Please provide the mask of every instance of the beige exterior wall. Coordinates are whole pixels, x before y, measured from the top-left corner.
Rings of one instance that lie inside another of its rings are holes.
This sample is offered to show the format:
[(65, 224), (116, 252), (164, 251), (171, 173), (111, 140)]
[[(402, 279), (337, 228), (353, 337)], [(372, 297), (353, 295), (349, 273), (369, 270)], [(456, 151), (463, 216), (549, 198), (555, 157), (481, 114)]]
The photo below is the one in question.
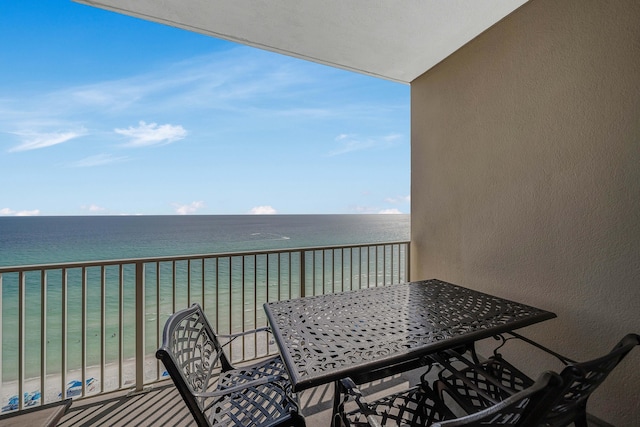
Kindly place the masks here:
[[(640, 2), (636, 0), (532, 0), (412, 83), (412, 279), (438, 278), (551, 310), (558, 318), (521, 331), (548, 345), (582, 361), (606, 353), (626, 332), (640, 333)], [(591, 398), (587, 411), (617, 426), (640, 426), (640, 348), (636, 348)], [(532, 352), (521, 351), (514, 357), (532, 373), (551, 365)]]

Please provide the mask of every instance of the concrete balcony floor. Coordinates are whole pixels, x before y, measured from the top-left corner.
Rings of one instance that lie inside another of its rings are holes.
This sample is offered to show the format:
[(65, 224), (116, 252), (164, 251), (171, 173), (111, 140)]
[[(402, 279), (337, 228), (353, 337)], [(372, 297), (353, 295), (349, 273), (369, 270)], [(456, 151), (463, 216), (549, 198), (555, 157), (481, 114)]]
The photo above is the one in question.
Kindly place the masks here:
[[(167, 380), (158, 383), (150, 388), (138, 393), (118, 392), (90, 398), (75, 402), (58, 425), (62, 427), (101, 426), (195, 426), (196, 424), (171, 380)], [(330, 425), (333, 394), (333, 384), (304, 391), (300, 395), (302, 410), (308, 427), (326, 427)], [(374, 398), (406, 387), (418, 378), (417, 373), (410, 372), (362, 386), (363, 393)]]
[[(119, 392), (86, 399), (74, 403), (58, 425), (62, 427), (117, 426), (163, 426), (172, 427), (195, 426), (196, 424), (171, 380), (160, 382), (148, 389), (138, 393)], [(304, 391), (300, 395), (302, 410), (308, 427), (329, 427), (331, 418), (333, 393), (333, 384)], [(367, 398), (372, 400), (406, 388), (417, 383), (425, 368), (416, 370), (361, 386), (361, 391)], [(590, 415), (588, 421), (590, 427), (614, 427)], [(436, 375), (436, 368), (430, 375)]]

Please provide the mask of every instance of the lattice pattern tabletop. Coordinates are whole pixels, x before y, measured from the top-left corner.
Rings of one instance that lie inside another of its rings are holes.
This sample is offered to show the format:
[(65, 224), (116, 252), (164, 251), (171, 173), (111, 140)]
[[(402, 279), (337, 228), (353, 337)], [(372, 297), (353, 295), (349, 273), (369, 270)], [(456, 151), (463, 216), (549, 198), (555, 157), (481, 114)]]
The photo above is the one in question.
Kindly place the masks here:
[(422, 281), (270, 303), (265, 304), (265, 310), (295, 391), (299, 391), (346, 377), (410, 360), (446, 348), (488, 337), (555, 317), (553, 313), (434, 279)]

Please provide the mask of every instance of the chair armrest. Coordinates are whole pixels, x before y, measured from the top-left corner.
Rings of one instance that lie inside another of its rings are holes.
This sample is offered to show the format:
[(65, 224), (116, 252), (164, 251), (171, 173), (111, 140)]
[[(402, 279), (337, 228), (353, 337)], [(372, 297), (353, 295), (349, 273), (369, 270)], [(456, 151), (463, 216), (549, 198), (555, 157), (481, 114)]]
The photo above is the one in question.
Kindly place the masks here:
[[(578, 363), (578, 362), (556, 352), (516, 332), (511, 331), (504, 334), (498, 335), (494, 337), (494, 338), (503, 342), (493, 351), (494, 355), (499, 356), (499, 349), (505, 345), (507, 341), (514, 339), (518, 339), (543, 351), (559, 360), (562, 364), (566, 366)], [(505, 335), (510, 335), (507, 337), (503, 336)]]
[[(365, 416), (368, 423), (371, 427), (382, 427), (375, 416), (376, 414), (370, 407), (366, 400), (352, 379), (347, 377), (339, 381), (341, 389), (344, 395), (344, 398), (339, 406), (339, 414), (344, 414), (344, 404), (348, 401), (348, 397), (352, 397), (357, 405), (361, 413)], [(335, 414), (337, 418), (339, 415)]]
[(255, 380), (244, 382), (241, 384), (234, 386), (209, 392), (195, 392), (192, 394), (196, 397), (205, 398), (212, 398), (216, 397), (225, 396), (231, 394), (242, 391), (249, 388), (271, 383), (275, 386), (280, 386), (278, 382), (286, 379), (280, 375), (268, 375)]
[(233, 339), (246, 335), (254, 333), (263, 332), (271, 332), (271, 329), (268, 327), (262, 327), (260, 328), (254, 329), (232, 334), (217, 334), (217, 337), (228, 339)]
[[(479, 365), (474, 364), (470, 362), (465, 358), (457, 353), (445, 351), (448, 357), (444, 357), (440, 354), (434, 354), (430, 356), (448, 372), (462, 382), (467, 387), (489, 402), (496, 405), (499, 401), (489, 395), (472, 381), (467, 378), (462, 372), (451, 364), (450, 360), (454, 359), (465, 364), (465, 370), (472, 370), (479, 373), (484, 378), (494, 386), (502, 390), (508, 394), (514, 393), (508, 389), (497, 379)], [(442, 391), (449, 388), (448, 383), (439, 379), (436, 384), (439, 397), (442, 398)], [(442, 372), (438, 375), (442, 378)]]
[(233, 341), (238, 338), (244, 336), (261, 332), (271, 333), (271, 329), (268, 327), (262, 327), (255, 329), (241, 332), (232, 334), (217, 334), (217, 338), (226, 340), (225, 344), (221, 344), (223, 348), (228, 345)]

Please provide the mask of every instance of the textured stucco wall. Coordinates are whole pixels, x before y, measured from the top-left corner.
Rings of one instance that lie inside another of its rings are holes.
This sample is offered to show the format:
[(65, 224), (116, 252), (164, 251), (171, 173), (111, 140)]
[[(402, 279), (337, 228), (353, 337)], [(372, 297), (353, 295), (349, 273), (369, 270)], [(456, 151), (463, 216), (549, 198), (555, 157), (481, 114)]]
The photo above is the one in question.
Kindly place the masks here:
[[(532, 0), (412, 83), (412, 279), (440, 278), (554, 311), (559, 318), (526, 329), (527, 334), (582, 361), (605, 353), (627, 332), (640, 332), (640, 2), (636, 0)], [(640, 426), (640, 348), (636, 348), (590, 399), (589, 412), (617, 426)], [(529, 351), (517, 351), (516, 359), (532, 373), (550, 365)]]

